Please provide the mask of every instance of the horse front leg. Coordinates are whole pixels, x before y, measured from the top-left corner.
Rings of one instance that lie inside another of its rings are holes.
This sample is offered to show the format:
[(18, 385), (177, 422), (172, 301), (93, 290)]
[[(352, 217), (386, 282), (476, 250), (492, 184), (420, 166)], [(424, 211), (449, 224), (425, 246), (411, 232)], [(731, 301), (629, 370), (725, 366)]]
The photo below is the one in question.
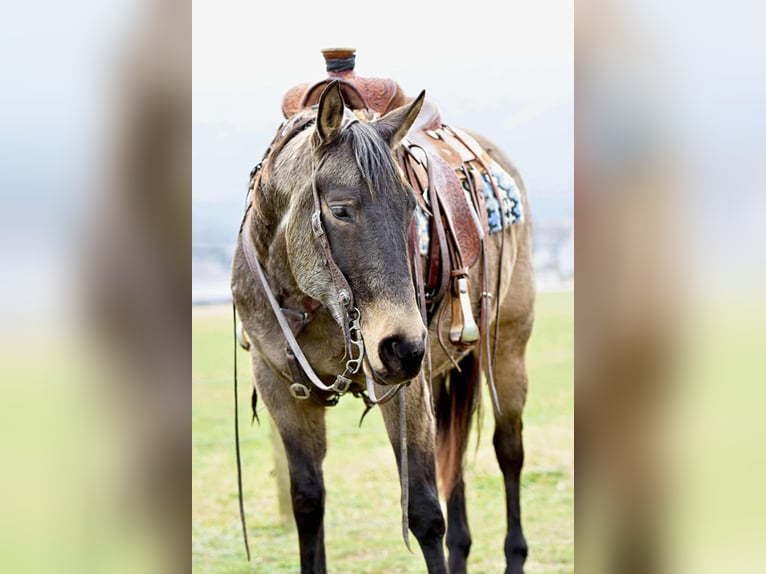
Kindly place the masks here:
[[(429, 574), (447, 574), (443, 543), (445, 531), (445, 523), (439, 502), (436, 478), (435, 447), (434, 435), (435, 425), (430, 406), (430, 396), (421, 383), (416, 381), (404, 390), (407, 451), (408, 494), (409, 498), (408, 511), (409, 529), (414, 535), (422, 550)], [(388, 435), (394, 450), (401, 479), (402, 468), (401, 451), (400, 405), (401, 391), (398, 396), (381, 407)]]
[(313, 452), (303, 447), (298, 437), (290, 431), (283, 438), (290, 474), (292, 506), (298, 532), (302, 573), (326, 573), (326, 564), (323, 522), (325, 498), (325, 491), (320, 458)]
[(287, 384), (279, 379), (265, 366), (258, 366), (254, 371), (259, 394), (266, 405), (283, 442), (289, 468), (292, 505), (299, 538), (301, 574), (325, 574), (326, 562), (323, 525), (325, 496), (322, 465), (326, 453), (325, 408), (309, 400), (299, 400), (290, 395)]

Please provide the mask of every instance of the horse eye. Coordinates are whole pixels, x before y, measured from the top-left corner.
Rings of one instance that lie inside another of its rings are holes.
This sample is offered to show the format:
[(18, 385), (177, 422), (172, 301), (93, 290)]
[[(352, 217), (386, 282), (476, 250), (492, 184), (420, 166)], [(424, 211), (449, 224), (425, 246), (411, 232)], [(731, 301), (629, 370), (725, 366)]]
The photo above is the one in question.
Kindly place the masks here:
[(331, 209), (333, 216), (337, 219), (343, 221), (352, 221), (352, 216), (350, 210), (345, 206), (332, 206)]

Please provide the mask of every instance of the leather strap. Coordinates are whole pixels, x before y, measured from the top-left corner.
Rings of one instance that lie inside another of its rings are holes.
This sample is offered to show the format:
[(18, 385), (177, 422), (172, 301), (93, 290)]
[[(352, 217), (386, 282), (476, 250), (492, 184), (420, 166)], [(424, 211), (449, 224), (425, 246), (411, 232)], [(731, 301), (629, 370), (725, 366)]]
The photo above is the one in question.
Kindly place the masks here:
[[(333, 393), (328, 396), (320, 396), (321, 390), (317, 389), (311, 389), (305, 385), (306, 381), (303, 373), (292, 350), (288, 346), (285, 350), (286, 361), (292, 382), (291, 389), (291, 393), (305, 393), (318, 404), (325, 407), (334, 406), (339, 402), (339, 394)], [(295, 309), (282, 307), (281, 310), (288, 322), (292, 333), (297, 338), (303, 329), (313, 318), (313, 312), (309, 311), (299, 311)], [(314, 304), (319, 305), (315, 300), (310, 300), (314, 303), (308, 303), (304, 302), (304, 307), (312, 308)]]
[[(248, 563), (250, 560), (250, 552), (244, 506), (242, 482), (242, 471), (239, 432), (238, 397), (238, 382), (237, 361), (238, 345), (236, 333), (237, 325), (236, 308), (232, 302), (233, 319), (235, 332), (233, 365), (234, 369), (234, 415), (236, 464), (237, 470), (238, 498), (242, 532)], [(253, 414), (257, 417), (255, 409), (253, 409)]]
[(307, 324), (313, 319), (313, 312), (299, 311), (293, 308), (281, 306), (281, 312), (285, 315), (291, 331), (296, 338)]
[[(428, 302), (435, 303), (441, 300), (449, 284), (449, 263), (448, 258), (449, 252), (440, 205), (437, 194), (437, 189), (430, 180), (426, 168), (420, 163), (421, 159), (412, 150), (418, 150), (422, 155), (422, 161), (427, 161), (427, 153), (422, 147), (406, 140), (401, 147), (407, 152), (403, 158), (405, 169), (405, 175), (413, 188), (417, 185), (421, 192), (421, 201), (427, 193), (430, 219), (430, 235), (427, 272), (424, 288)], [(424, 174), (425, 184), (421, 179), (418, 174), (422, 170)]]
[(312, 171), (312, 191), (314, 206), (314, 211), (311, 217), (311, 226), (314, 236), (323, 252), (327, 264), (332, 277), (341, 306), (349, 310), (354, 308), (353, 294), (347, 280), (335, 262), (321, 218), (321, 205), (319, 195), (316, 184), (316, 173), (319, 167), (315, 165)]
[(302, 351), (275, 297), (255, 252), (250, 233), (246, 232), (241, 234), (243, 251), (248, 265), (252, 273), (259, 281), (263, 291), (266, 295), (275, 317), (290, 349), (310, 382), (320, 389), (326, 391), (333, 391), (332, 387), (324, 384), (314, 371)]
[(421, 208), (428, 216), (432, 215), (429, 207), (426, 202), (425, 196), (427, 187), (423, 182), (417, 172), (415, 166), (419, 166), (418, 160), (410, 154), (409, 148), (405, 145), (401, 145), (398, 149), (398, 160), (406, 181), (410, 184), (417, 201)]
[(501, 414), (494, 378), (493, 366), (496, 355), (499, 330), (500, 300), (500, 295), (503, 267), (505, 243), (505, 233), (506, 223), (505, 210), (501, 195), (491, 175), (488, 163), (484, 160), (484, 152), (475, 140), (463, 132), (459, 132), (448, 126), (444, 126), (449, 132), (454, 137), (473, 153), (476, 161), (486, 173), (495, 198), (498, 202), (501, 219), (501, 244), (499, 254), (498, 272), (496, 286), (496, 312), (494, 330), (494, 338), (491, 355), (489, 351), (489, 344), (487, 336), (486, 349), (488, 365), (486, 369), (487, 379), (492, 395), (494, 406), (498, 414)]
[(400, 434), (399, 438), (400, 442), (400, 471), (401, 493), (402, 531), (403, 540), (410, 553), (413, 553), (409, 539), (409, 520), (408, 516), (409, 496), (408, 446), (407, 441), (406, 413), (405, 390), (401, 385), (398, 391)]
[[(321, 217), (321, 204), (316, 183), (316, 176), (319, 166), (315, 163), (312, 168), (312, 191), (314, 206), (314, 211), (311, 217), (311, 224), (312, 232), (322, 250), (335, 287), (337, 296), (343, 316), (341, 322), (344, 333), (344, 337), (346, 344), (346, 356), (352, 356), (351, 341), (351, 335), (349, 331), (349, 312), (354, 309), (354, 300), (352, 291), (344, 275), (335, 262)], [(321, 166), (321, 159), (319, 165)]]
[(418, 305), (424, 325), (428, 324), (426, 304), (425, 291), (423, 281), (421, 257), (419, 250), (419, 244), (417, 234), (415, 219), (413, 218), (411, 223), (408, 237), (409, 241), (410, 258), (412, 263), (412, 272)]
[[(409, 239), (410, 241), (410, 256), (412, 263), (412, 271), (416, 292), (418, 305), (424, 325), (428, 325), (428, 314), (425, 290), (423, 279), (423, 271), (416, 226), (414, 218), (413, 218), (410, 229)], [(428, 372), (428, 379), (426, 380), (425, 372), (421, 368), (421, 381), (424, 387), (427, 383), (431, 387), (432, 364), (431, 360), (430, 341), (428, 335), (425, 343), (426, 353), (426, 365)], [(430, 401), (431, 413), (435, 415), (435, 405), (433, 399), (433, 391), (431, 395), (432, 400)]]
[(430, 262), (428, 288), (431, 300), (435, 302), (441, 301), (449, 286), (450, 252), (441, 211), (440, 202), (438, 198), (437, 189), (434, 185), (429, 184), (429, 194), (434, 216), (432, 220), (434, 228), (432, 234), (432, 245)]

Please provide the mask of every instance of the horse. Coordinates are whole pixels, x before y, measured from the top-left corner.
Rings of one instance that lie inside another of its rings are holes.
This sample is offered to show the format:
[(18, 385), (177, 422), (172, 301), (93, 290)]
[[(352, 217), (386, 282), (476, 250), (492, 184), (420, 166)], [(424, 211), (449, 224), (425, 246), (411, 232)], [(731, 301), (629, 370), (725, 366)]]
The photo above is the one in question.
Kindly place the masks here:
[[(468, 433), (478, 405), (489, 358), (481, 353), (489, 347), (481, 339), (456, 346), (446, 342), (434, 308), (423, 305), (422, 275), (430, 261), (408, 241), (420, 199), (396, 160), (423, 105), (424, 93), (371, 120), (347, 108), (337, 80), (323, 89), (317, 105), (305, 108), (282, 125), (253, 176), (251, 195), (234, 250), (231, 283), (233, 300), (251, 356), (254, 385), (253, 404), (262, 399), (283, 442), (289, 468), (291, 497), (299, 542), (301, 573), (325, 573), (326, 565), (323, 521), (325, 500), (322, 466), (326, 452), (325, 411), (347, 392), (380, 408), (402, 481), (404, 533), (411, 532), (419, 543), (429, 574), (465, 572), (472, 540), (467, 519), (463, 472)], [(477, 265), (466, 271), (471, 314), (477, 316), (493, 305), (490, 315), (493, 377), (494, 449), (504, 479), (507, 525), (504, 548), (507, 574), (522, 574), (528, 550), (520, 519), (520, 474), (523, 466), (522, 415), (528, 389), (525, 351), (534, 323), (535, 285), (531, 254), (532, 228), (528, 217), (483, 238), (485, 278)], [(493, 160), (518, 183), (522, 203), (528, 211), (527, 194), (518, 171), (504, 153), (486, 137), (469, 132)], [(444, 300), (441, 307), (448, 318), (458, 312)], [(446, 522), (439, 503), (439, 484), (446, 503)]]

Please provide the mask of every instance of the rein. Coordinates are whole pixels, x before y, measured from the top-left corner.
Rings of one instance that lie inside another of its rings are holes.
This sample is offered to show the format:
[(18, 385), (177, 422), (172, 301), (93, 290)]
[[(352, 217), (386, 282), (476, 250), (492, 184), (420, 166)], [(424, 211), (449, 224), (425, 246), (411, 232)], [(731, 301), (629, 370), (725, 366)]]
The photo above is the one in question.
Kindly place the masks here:
[(241, 457), (240, 452), (239, 429), (238, 402), (238, 381), (237, 364), (238, 342), (236, 333), (237, 329), (236, 307), (232, 304), (234, 326), (235, 330), (234, 351), (234, 403), (235, 443), (238, 490), (238, 499), (242, 530), (248, 563), (250, 560), (250, 551), (248, 539), (243, 497), (242, 482)]
[[(346, 376), (358, 371), (364, 351), (364, 345), (359, 328), (359, 312), (355, 308), (356, 316), (347, 327), (350, 333), (358, 333), (349, 336), (359, 340), (347, 340), (347, 345), (357, 347), (360, 353), (358, 357), (353, 357), (346, 363), (346, 369), (343, 374), (339, 375), (333, 385), (325, 385), (313, 369), (302, 351), (274, 294), (269, 284), (262, 266), (256, 256), (254, 247), (250, 239), (244, 239), (243, 244), (244, 254), (251, 271), (258, 278), (270, 304), (291, 352), (303, 370), (304, 374), (315, 387), (326, 392), (336, 392), (341, 395), (346, 392), (351, 382)], [(290, 388), (292, 394), (298, 399), (305, 399), (309, 397), (309, 388), (296, 382)]]

